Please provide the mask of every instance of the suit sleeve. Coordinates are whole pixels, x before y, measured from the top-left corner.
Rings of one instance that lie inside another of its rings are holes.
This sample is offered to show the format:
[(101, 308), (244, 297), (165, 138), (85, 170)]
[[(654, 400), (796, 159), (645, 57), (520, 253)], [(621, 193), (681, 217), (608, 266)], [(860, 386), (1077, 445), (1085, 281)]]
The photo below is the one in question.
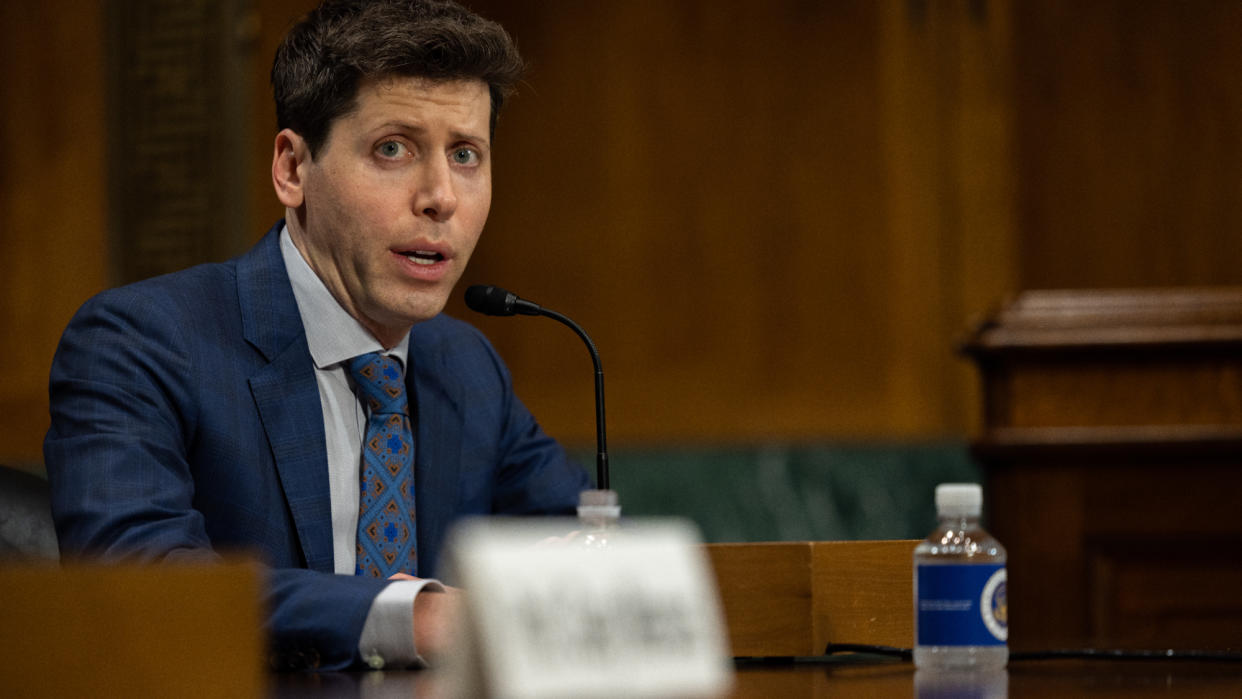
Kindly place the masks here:
[[(197, 465), (189, 457), (189, 445), (198, 438), (199, 404), (193, 377), (197, 369), (182, 323), (167, 320), (180, 317), (176, 305), (160, 295), (125, 289), (109, 292), (88, 302), (69, 325), (54, 358), (50, 381), (51, 425), (43, 447), (52, 495), (52, 508), (62, 555), (145, 562), (216, 561), (219, 555), (210, 538), (203, 513), (195, 507)], [(357, 643), (370, 603), (386, 582), (285, 567), (265, 568), (265, 591), (272, 664), (281, 669), (340, 669), (360, 662)]]
[(560, 444), (544, 432), (534, 417), (515, 393), (509, 371), (493, 347), (475, 330), (476, 335), (493, 383), (489, 388), (500, 395), (493, 395), (492, 402), (498, 407), (500, 456), (494, 494), (493, 512), (505, 514), (534, 514), (575, 515), (579, 492), (591, 487), (590, 479), (584, 470), (569, 458)]

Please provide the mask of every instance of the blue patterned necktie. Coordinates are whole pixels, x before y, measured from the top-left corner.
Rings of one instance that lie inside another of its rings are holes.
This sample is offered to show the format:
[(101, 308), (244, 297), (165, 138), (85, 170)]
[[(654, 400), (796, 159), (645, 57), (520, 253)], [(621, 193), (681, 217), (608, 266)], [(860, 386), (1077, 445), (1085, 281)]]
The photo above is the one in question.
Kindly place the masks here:
[(362, 448), (361, 491), (357, 538), (356, 574), (385, 578), (399, 572), (417, 575), (413, 476), (414, 446), (406, 392), (400, 362), (379, 353), (369, 353), (349, 360), (349, 368), (361, 395), (366, 401), (369, 412)]

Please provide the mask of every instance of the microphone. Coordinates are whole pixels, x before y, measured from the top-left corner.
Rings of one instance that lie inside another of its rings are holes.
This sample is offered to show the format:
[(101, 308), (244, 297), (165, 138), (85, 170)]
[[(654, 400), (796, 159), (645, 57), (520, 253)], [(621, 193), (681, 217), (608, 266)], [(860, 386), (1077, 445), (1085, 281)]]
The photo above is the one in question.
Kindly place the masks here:
[(468, 288), (465, 295), (465, 299), (469, 309), (492, 316), (511, 316), (516, 314), (531, 315), (543, 315), (543, 309), (538, 305), (522, 299), (515, 294), (491, 285), (475, 285)]
[(466, 304), (472, 310), (491, 316), (540, 315), (551, 318), (569, 327), (584, 341), (592, 358), (595, 374), (595, 398), (597, 437), (597, 490), (609, 490), (608, 466), (606, 449), (603, 374), (601, 361), (594, 343), (581, 327), (566, 316), (523, 299), (512, 293), (501, 288), (489, 285), (473, 285), (466, 290), (465, 297)]

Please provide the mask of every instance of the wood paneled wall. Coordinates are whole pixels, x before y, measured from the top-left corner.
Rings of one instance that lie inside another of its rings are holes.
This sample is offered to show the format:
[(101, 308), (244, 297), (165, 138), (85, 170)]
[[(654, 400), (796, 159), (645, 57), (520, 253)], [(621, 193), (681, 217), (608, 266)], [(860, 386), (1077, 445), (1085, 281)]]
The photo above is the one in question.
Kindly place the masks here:
[(1109, 287), (1232, 284), (1242, 282), (1242, 54), (1242, 2), (1203, 0), (1190, 2), (1045, 0), (1015, 4), (1016, 107), (1022, 282), (1025, 288)]
[(47, 428), (47, 379), (56, 342), (71, 315), (87, 297), (105, 287), (107, 271), (105, 151), (107, 142), (102, 4), (49, 0), (36, 3), (0, 3), (0, 463), (29, 463), (41, 460), (41, 440)]
[[(493, 215), (466, 282), (498, 283), (580, 320), (600, 344), (608, 379), (609, 425), (614, 444), (966, 436), (977, 425), (977, 380), (953, 348), (973, 319), (1009, 293), (1025, 287), (1237, 283), (1242, 263), (1235, 192), (1242, 156), (1242, 56), (1237, 48), (1242, 4), (1199, 0), (1180, 3), (1046, 0), (676, 1), (584, 3), (567, 0), (480, 0), (472, 4), (511, 30), (533, 68), (500, 120)], [(37, 460), (46, 417), (45, 376), (59, 332), (81, 300), (107, 284), (102, 17), (97, 5), (50, 0), (37, 6), (0, 9), (3, 61), (0, 172), (2, 382), (0, 460)], [(550, 320), (476, 318), (506, 356), (521, 394), (553, 434), (578, 445), (593, 439), (589, 361), (576, 339)], [(249, 170), (255, 237), (278, 215), (268, 173), (273, 125), (266, 76), (273, 48), (292, 17), (311, 4), (297, 0), (255, 0), (254, 160)]]
[[(1012, 284), (1013, 261), (1008, 9), (975, 15), (968, 3), (751, 3), (690, 0), (668, 3), (583, 3), (563, 0), (536, 3), (480, 2), (514, 34), (533, 65), (526, 85), (502, 117), (497, 147), (496, 202), (469, 278), (503, 285), (579, 319), (601, 346), (609, 385), (610, 434), (623, 442), (700, 442), (964, 435), (973, 423), (972, 377), (953, 353), (955, 335)], [(579, 343), (556, 325), (505, 319), (480, 321), (513, 366), (521, 390), (551, 432), (584, 442), (590, 439), (588, 363)]]

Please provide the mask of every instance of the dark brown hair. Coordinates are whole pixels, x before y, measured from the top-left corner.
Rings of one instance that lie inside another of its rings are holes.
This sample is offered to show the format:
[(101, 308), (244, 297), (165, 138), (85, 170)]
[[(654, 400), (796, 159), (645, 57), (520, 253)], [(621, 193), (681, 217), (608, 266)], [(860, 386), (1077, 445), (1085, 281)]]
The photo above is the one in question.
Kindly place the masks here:
[(326, 140), (333, 121), (353, 109), (361, 82), (397, 77), (418, 77), (435, 81), (480, 80), (488, 84), (491, 100), (490, 128), (493, 134), (499, 110), (525, 68), (512, 39), (499, 24), (481, 17), (450, 0), (326, 0), (290, 30), (276, 52), (271, 77), (276, 106), (278, 129), (290, 128), (305, 139), (313, 156)]

